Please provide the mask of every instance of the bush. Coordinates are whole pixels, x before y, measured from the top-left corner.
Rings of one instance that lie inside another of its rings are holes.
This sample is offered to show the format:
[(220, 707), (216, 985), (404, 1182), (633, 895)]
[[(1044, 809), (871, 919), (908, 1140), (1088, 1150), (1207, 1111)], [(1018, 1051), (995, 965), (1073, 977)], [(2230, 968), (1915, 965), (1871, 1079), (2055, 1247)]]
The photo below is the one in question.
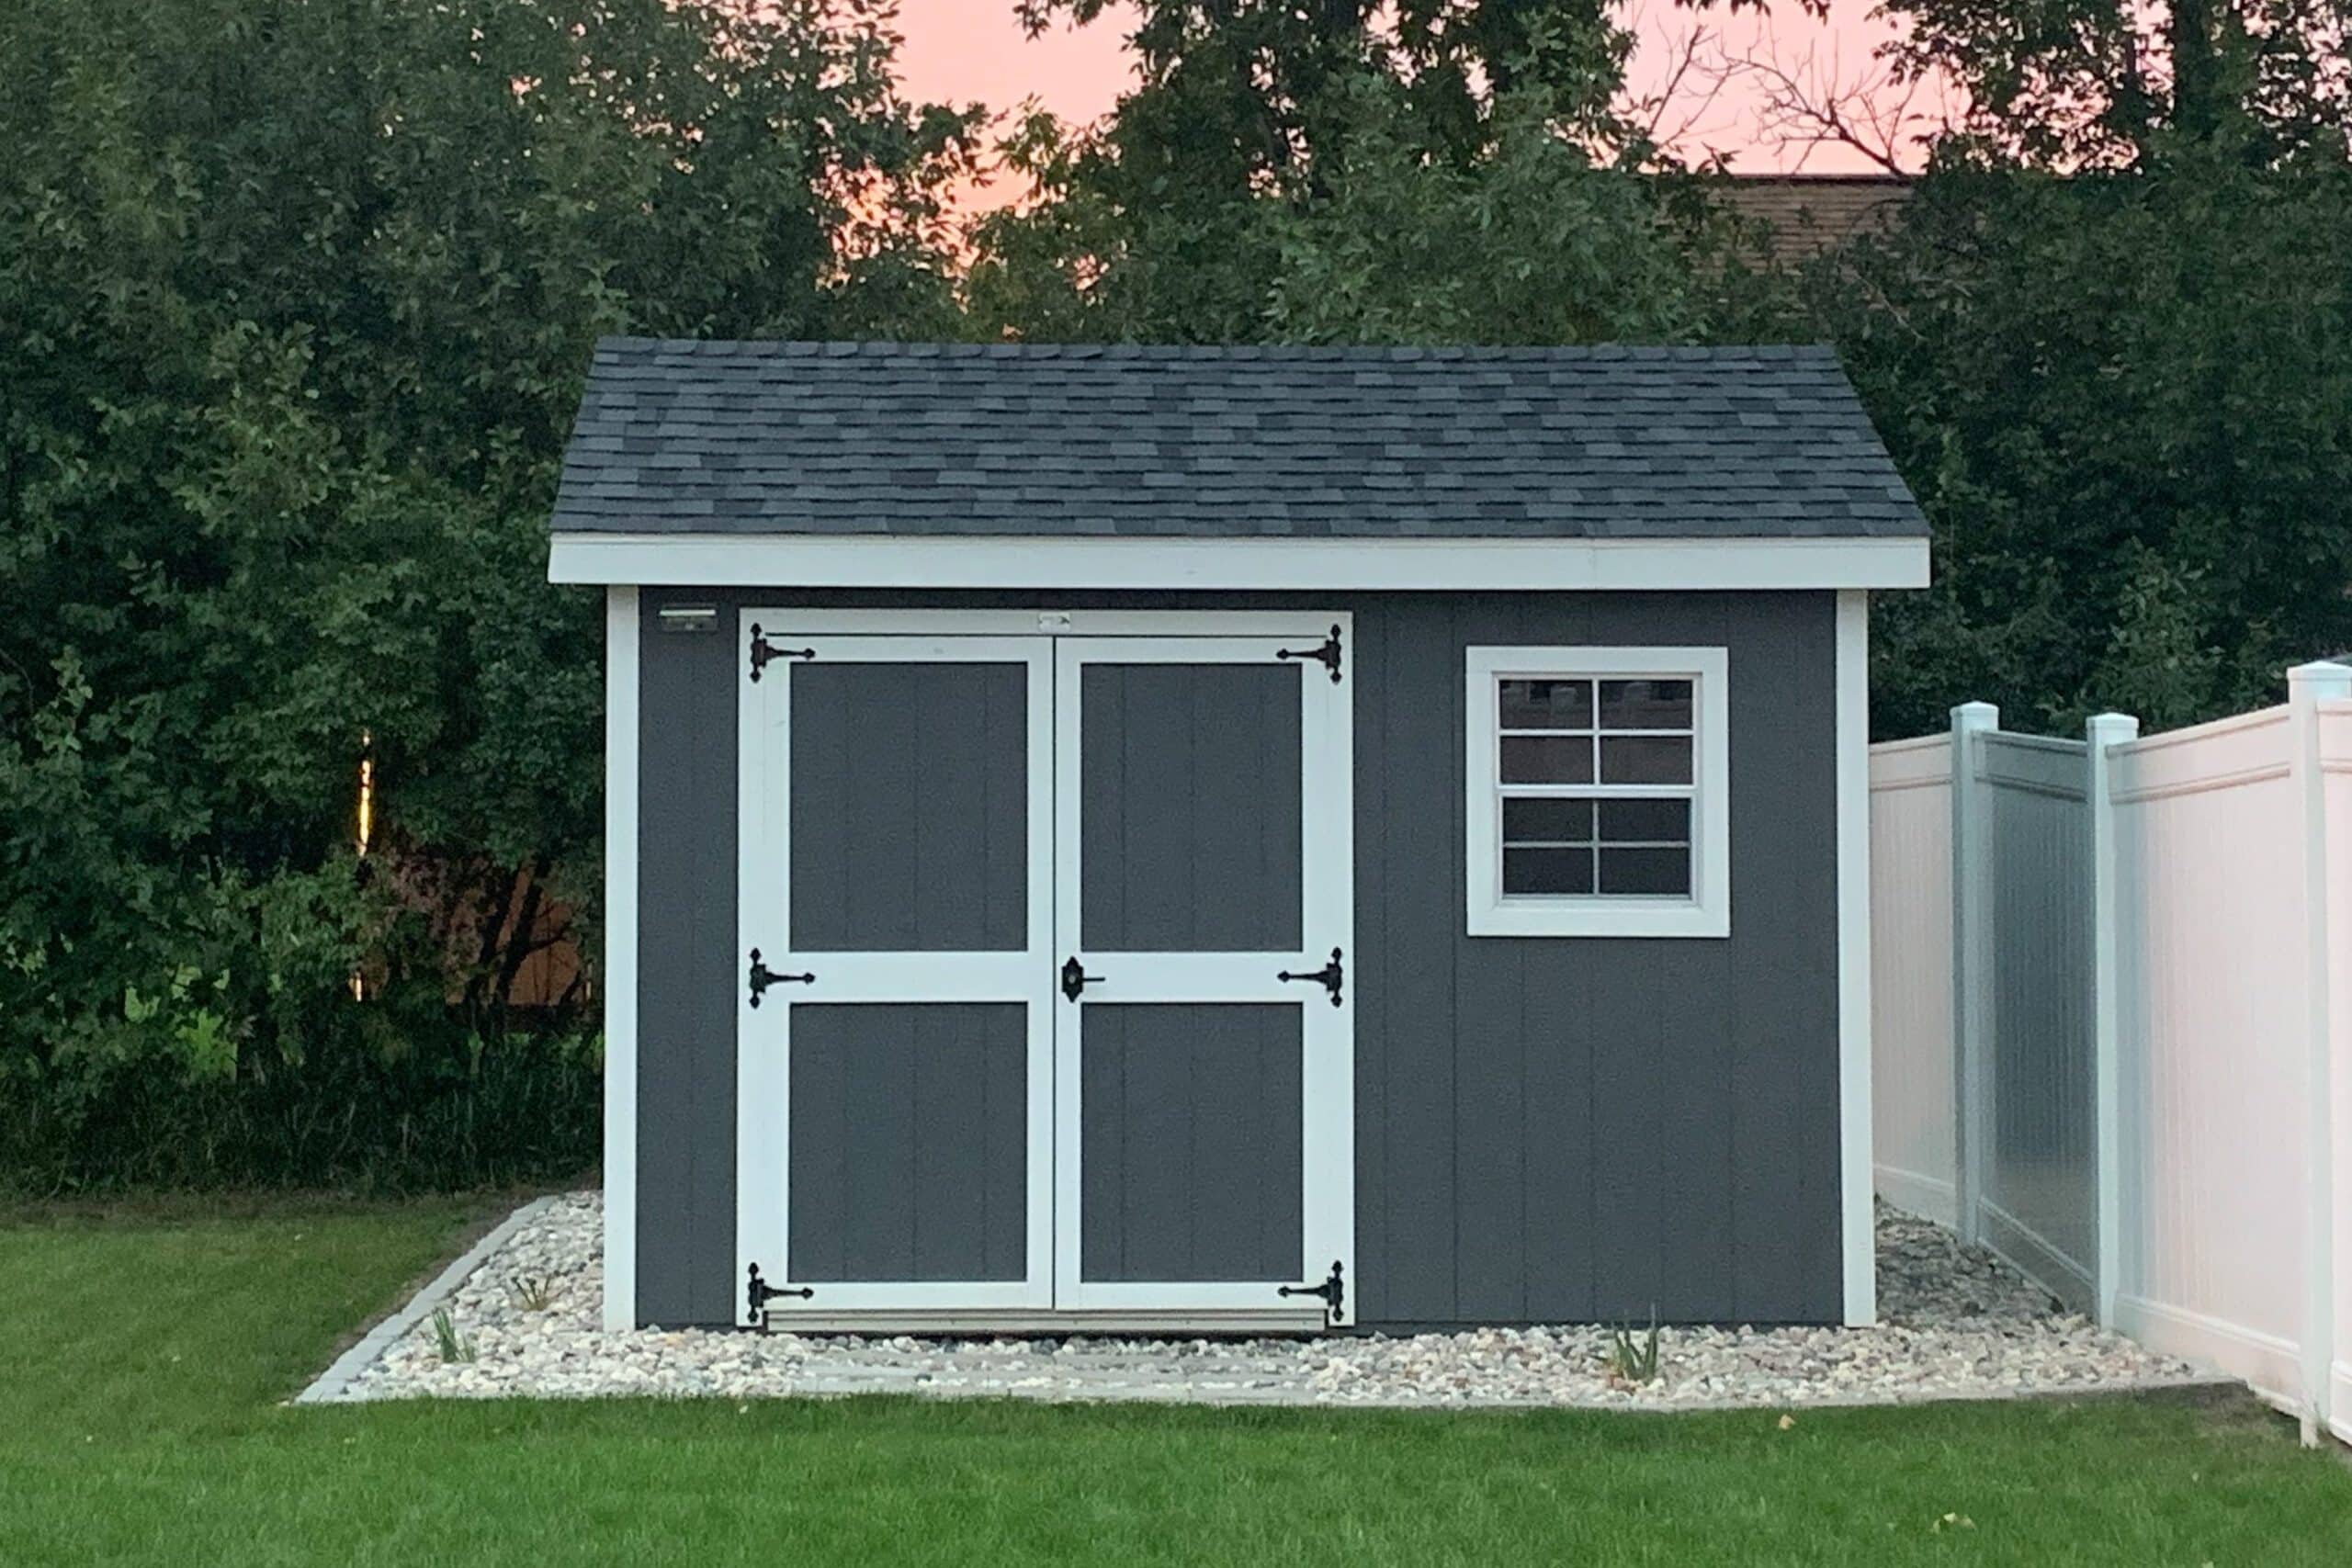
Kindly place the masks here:
[[(18, 0), (0, 19), (0, 1170), (30, 1186), (351, 1180), (390, 1186), (504, 1179), (574, 1168), (590, 1153), (594, 1106), (585, 1018), (521, 1016), (509, 1006), (516, 947), (544, 935), (506, 908), (514, 888), (545, 889), (594, 934), (600, 794), (600, 607), (594, 592), (547, 585), (544, 527), (582, 370), (599, 333), (851, 336), (886, 328), (937, 336), (954, 321), (936, 191), (967, 165), (966, 118), (898, 100), (882, 9), (865, 1), (757, 8), (709, 0)], [(379, 819), (366, 859), (354, 842), (354, 773), (365, 748), (375, 759)]]

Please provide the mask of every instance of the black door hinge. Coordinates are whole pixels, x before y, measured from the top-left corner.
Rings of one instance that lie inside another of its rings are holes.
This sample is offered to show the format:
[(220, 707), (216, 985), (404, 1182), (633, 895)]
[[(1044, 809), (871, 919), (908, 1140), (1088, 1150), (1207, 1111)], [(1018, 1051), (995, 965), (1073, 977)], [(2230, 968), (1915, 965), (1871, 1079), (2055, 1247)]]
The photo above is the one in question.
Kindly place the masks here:
[(1327, 964), (1317, 971), (1306, 973), (1278, 972), (1278, 980), (1285, 982), (1313, 982), (1322, 984), (1328, 989), (1331, 1005), (1336, 1008), (1341, 1005), (1344, 976), (1341, 949), (1335, 947)]
[(1317, 648), (1306, 649), (1279, 649), (1276, 654), (1278, 660), (1312, 660), (1322, 663), (1329, 669), (1330, 681), (1338, 684), (1341, 679), (1342, 647), (1340, 627), (1335, 624), (1330, 628), (1326, 640)]
[(1345, 1290), (1342, 1263), (1335, 1258), (1328, 1278), (1318, 1285), (1280, 1286), (1278, 1292), (1282, 1297), (1308, 1296), (1320, 1298), (1325, 1303), (1326, 1327), (1337, 1326), (1343, 1321), (1345, 1309)]
[(763, 961), (761, 951), (755, 948), (749, 953), (748, 982), (750, 989), (750, 1005), (755, 1009), (760, 1006), (763, 994), (772, 984), (782, 983), (813, 984), (814, 973), (790, 974), (775, 972), (768, 969)]
[(749, 1265), (746, 1298), (748, 1325), (762, 1333), (768, 1332), (767, 1301), (778, 1298), (811, 1299), (814, 1291), (808, 1287), (792, 1288), (774, 1287), (763, 1281), (758, 1263)]
[(814, 660), (817, 656), (814, 648), (792, 649), (777, 647), (766, 640), (762, 626), (755, 623), (751, 628), (750, 679), (757, 683), (764, 668), (773, 659), (783, 658)]
[(1101, 983), (1105, 977), (1085, 974), (1081, 961), (1073, 954), (1067, 959), (1060, 971), (1061, 988), (1067, 999), (1074, 1002), (1079, 1000), (1085, 987), (1091, 983)]

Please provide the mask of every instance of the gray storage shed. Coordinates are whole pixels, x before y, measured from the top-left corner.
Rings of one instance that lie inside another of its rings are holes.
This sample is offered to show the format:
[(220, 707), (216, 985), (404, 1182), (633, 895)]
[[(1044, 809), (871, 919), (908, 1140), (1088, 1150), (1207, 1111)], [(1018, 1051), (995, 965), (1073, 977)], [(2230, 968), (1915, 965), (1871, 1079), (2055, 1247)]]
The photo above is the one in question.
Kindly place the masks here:
[(1823, 348), (1422, 350), (838, 345), (610, 340), (596, 352), (554, 517), (550, 578), (607, 589), (606, 1318), (613, 1325), (777, 1323), (879, 1329), (1227, 1331), (1596, 1320), (1864, 1323), (1872, 1319), (1866, 714), (1867, 592), (1927, 581), (1926, 528), (1833, 356)]

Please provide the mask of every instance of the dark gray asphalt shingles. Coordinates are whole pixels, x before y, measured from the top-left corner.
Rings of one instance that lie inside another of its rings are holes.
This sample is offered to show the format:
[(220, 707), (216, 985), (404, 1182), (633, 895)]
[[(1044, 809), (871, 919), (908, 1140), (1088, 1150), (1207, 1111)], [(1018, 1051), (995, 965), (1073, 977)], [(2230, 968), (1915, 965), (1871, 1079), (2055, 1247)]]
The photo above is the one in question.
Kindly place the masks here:
[(553, 525), (558, 531), (659, 533), (1598, 537), (1921, 536), (1926, 526), (1834, 356), (1826, 348), (1402, 350), (717, 343), (611, 338), (599, 344), (564, 468)]

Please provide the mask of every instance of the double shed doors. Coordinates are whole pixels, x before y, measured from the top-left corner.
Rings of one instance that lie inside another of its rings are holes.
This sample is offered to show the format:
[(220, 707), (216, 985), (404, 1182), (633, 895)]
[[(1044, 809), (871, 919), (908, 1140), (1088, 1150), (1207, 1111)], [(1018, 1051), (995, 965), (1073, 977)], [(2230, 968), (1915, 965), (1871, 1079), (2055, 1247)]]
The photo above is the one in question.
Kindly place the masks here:
[(1172, 1321), (1312, 1319), (1323, 1303), (1281, 1292), (1352, 1265), (1350, 740), (1344, 615), (745, 612), (740, 898), (746, 983), (739, 1010), (738, 1266), (791, 1294), (768, 1303), (775, 1320), (898, 1314), (985, 1321), (1048, 1313)]

